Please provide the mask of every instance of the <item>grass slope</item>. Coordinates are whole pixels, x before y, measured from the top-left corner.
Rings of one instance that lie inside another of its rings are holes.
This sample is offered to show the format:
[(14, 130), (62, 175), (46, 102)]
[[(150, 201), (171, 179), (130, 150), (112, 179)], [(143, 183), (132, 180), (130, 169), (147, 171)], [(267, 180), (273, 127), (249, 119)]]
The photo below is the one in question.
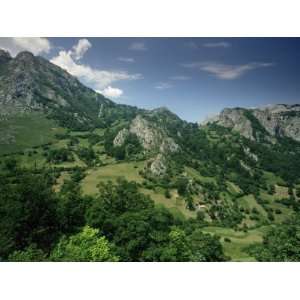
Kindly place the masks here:
[(35, 114), (14, 116), (7, 120), (0, 121), (0, 155), (21, 151), (27, 148), (33, 147), (45, 144), (52, 142), (55, 138), (55, 134), (64, 132), (65, 130), (57, 126), (57, 124), (52, 120), (47, 119), (44, 115), (36, 113)]

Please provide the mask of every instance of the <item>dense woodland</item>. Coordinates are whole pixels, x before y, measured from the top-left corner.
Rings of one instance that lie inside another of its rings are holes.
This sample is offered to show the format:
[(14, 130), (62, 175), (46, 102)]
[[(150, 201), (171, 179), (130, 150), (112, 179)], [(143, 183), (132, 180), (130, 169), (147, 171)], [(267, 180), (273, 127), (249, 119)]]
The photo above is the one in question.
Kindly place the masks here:
[(218, 238), (201, 232), (201, 222), (190, 220), (183, 221), (174, 217), (167, 209), (154, 206), (154, 202), (148, 197), (138, 192), (136, 183), (120, 179), (115, 183), (100, 184), (98, 196), (92, 197), (83, 196), (77, 183), (74, 179), (65, 182), (59, 193), (53, 193), (52, 186), (54, 178), (49, 170), (31, 170), (21, 169), (12, 161), (7, 161), (2, 171), (0, 190), (0, 211), (1, 215), (0, 238), (0, 256), (3, 261), (140, 261), (223, 261), (227, 259), (224, 254)]

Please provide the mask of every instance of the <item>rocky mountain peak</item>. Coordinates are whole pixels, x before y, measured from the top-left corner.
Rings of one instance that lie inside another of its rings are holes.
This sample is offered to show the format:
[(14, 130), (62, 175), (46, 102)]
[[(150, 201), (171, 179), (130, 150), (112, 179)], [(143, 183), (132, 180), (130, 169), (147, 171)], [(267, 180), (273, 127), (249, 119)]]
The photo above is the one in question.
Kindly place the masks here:
[(252, 140), (257, 140), (256, 133), (259, 129), (265, 136), (266, 134), (268, 140), (273, 140), (278, 137), (288, 137), (300, 142), (300, 105), (296, 104), (294, 105), (276, 104), (258, 108), (247, 109), (243, 108), (226, 108), (218, 115), (201, 124), (205, 125), (209, 123), (214, 123), (231, 129), (238, 132), (245, 137)]
[(23, 52), (19, 52), (16, 57), (15, 59), (20, 61), (24, 61), (33, 60), (35, 56), (30, 52), (28, 51), (21, 51)]
[(6, 63), (12, 59), (12, 58), (9, 52), (2, 49), (0, 49), (0, 64), (5, 63)]
[(98, 119), (98, 113), (101, 105), (113, 105), (109, 100), (80, 83), (78, 79), (68, 73), (64, 70), (41, 57), (35, 56), (31, 53), (27, 51), (20, 52), (15, 58), (11, 58), (8, 52), (1, 51), (0, 58), (6, 61), (5, 68), (0, 68), (0, 118), (7, 118), (14, 114), (30, 113), (33, 111), (38, 111), (44, 113), (65, 124), (66, 121), (74, 127), (79, 128), (93, 126)]

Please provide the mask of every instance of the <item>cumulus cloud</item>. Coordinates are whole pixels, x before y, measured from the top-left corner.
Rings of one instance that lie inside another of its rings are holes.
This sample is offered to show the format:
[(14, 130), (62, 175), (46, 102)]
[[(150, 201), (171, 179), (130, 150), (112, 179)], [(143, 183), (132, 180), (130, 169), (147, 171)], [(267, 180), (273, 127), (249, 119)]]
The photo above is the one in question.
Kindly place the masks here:
[(96, 91), (102, 94), (107, 97), (112, 98), (119, 98), (123, 93), (123, 91), (122, 90), (118, 88), (114, 88), (110, 86), (106, 87), (104, 90), (100, 91), (102, 90), (98, 90)]
[(183, 75), (180, 75), (176, 76), (172, 76), (169, 78), (170, 80), (181, 81), (185, 81), (190, 79), (190, 77), (188, 76)]
[(195, 62), (191, 63), (183, 64), (184, 67), (194, 69), (198, 69), (198, 70), (207, 72), (220, 79), (227, 80), (231, 80), (239, 78), (245, 74), (246, 73), (253, 70), (261, 68), (270, 67), (274, 65), (275, 64), (269, 63), (264, 63), (252, 62), (247, 64), (239, 65), (224, 64), (220, 63), (212, 62)]
[(86, 52), (92, 45), (87, 39), (80, 39), (78, 42), (78, 44), (73, 46), (72, 51), (72, 52), (74, 59), (78, 60), (81, 59)]
[(67, 51), (63, 50), (59, 52), (59, 54), (51, 59), (51, 62), (61, 67), (74, 76), (78, 77), (81, 80), (86, 84), (96, 90), (102, 90), (110, 85), (115, 82), (123, 80), (137, 80), (143, 78), (141, 74), (131, 74), (126, 71), (114, 71), (97, 69), (85, 64), (80, 63), (76, 59), (76, 57), (82, 56), (92, 45), (85, 42), (83, 43), (79, 41), (77, 45), (73, 46), (71, 50)]
[(147, 49), (147, 48), (143, 42), (136, 42), (132, 43), (129, 47), (129, 50), (140, 51), (146, 51)]
[(162, 90), (168, 89), (172, 87), (172, 84), (171, 84), (167, 82), (159, 82), (155, 87), (155, 89)]
[(51, 49), (51, 45), (50, 41), (46, 38), (34, 37), (28, 37), (24, 38), (20, 37), (15, 37), (11, 38), (0, 38), (0, 48), (9, 51), (12, 56), (16, 56), (19, 52), (27, 50), (31, 52), (35, 55), (38, 55), (44, 53), (49, 53), (50, 49)]
[(211, 48), (227, 48), (231, 47), (231, 44), (228, 42), (224, 42), (224, 41), (222, 42), (217, 42), (207, 43), (203, 44), (204, 47)]
[(118, 57), (118, 60), (122, 62), (130, 63), (134, 63), (135, 62), (134, 58), (126, 57)]

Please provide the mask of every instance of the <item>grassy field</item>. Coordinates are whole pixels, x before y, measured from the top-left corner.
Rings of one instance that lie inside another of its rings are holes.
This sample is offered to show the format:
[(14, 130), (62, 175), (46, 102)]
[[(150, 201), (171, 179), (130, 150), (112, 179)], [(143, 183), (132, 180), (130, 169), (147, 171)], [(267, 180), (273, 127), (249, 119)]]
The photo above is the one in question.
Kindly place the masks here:
[(185, 167), (185, 171), (187, 174), (189, 176), (195, 179), (197, 179), (202, 182), (206, 183), (207, 182), (212, 183), (216, 183), (216, 182), (215, 178), (211, 177), (205, 177), (203, 176), (198, 172), (194, 169), (189, 167)]
[[(82, 189), (84, 194), (92, 195), (98, 192), (97, 186), (100, 182), (104, 182), (110, 180), (115, 181), (119, 177), (124, 177), (130, 181), (135, 181), (141, 183), (144, 179), (139, 175), (139, 171), (143, 169), (145, 162), (131, 162), (127, 163), (120, 163), (97, 168), (93, 169), (87, 171), (87, 176), (83, 179), (82, 184)], [(170, 190), (172, 198), (168, 199), (164, 196), (164, 190), (158, 187), (154, 189), (139, 188), (141, 192), (151, 197), (157, 205), (163, 205), (172, 211), (176, 215), (187, 217), (195, 217), (196, 213), (187, 209), (184, 200), (179, 197), (176, 190)]]
[(97, 185), (101, 182), (110, 180), (115, 181), (119, 177), (124, 177), (130, 181), (142, 182), (143, 178), (138, 174), (139, 170), (142, 170), (144, 166), (144, 162), (138, 162), (134, 163), (130, 162), (131, 163), (121, 163), (109, 165), (93, 169), (87, 170), (87, 176), (83, 179), (82, 184), (82, 189), (85, 194), (95, 194), (97, 191)]
[(57, 124), (52, 120), (47, 119), (45, 116), (36, 113), (28, 115), (16, 116), (4, 121), (0, 121), (0, 155), (3, 154), (16, 152), (21, 151), (25, 149), (44, 144), (51, 142), (55, 140), (55, 134), (64, 132), (65, 130), (57, 126)]
[[(246, 251), (246, 247), (253, 243), (258, 243), (262, 242), (262, 237), (264, 233), (268, 230), (269, 226), (264, 226), (259, 228), (254, 229), (247, 232), (237, 231), (232, 230), (234, 229), (219, 227), (207, 227), (203, 228), (204, 232), (216, 235), (221, 237), (221, 242), (224, 248), (225, 254), (230, 257), (232, 261), (255, 261), (255, 258), (250, 256)], [(227, 242), (224, 240), (225, 238), (230, 239), (231, 242)]]
[(178, 216), (179, 215), (189, 218), (194, 218), (196, 217), (196, 213), (197, 212), (188, 210), (186, 207), (185, 201), (181, 198), (178, 195), (176, 190), (170, 190), (171, 196), (170, 200), (164, 196), (164, 190), (160, 188), (156, 188), (155, 190), (151, 190), (143, 188), (141, 188), (141, 192), (151, 197), (157, 205), (162, 205), (169, 209), (171, 212)]

